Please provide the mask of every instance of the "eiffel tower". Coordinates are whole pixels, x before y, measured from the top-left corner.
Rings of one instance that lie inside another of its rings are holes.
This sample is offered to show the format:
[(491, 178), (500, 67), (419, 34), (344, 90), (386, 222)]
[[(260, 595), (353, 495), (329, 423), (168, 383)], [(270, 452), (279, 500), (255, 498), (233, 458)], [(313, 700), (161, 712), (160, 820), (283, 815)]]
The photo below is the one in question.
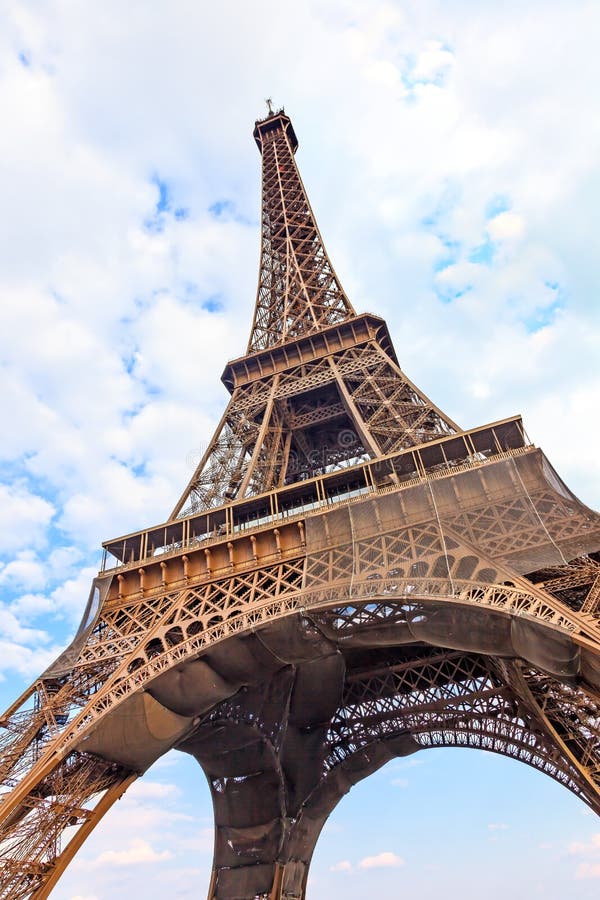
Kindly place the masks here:
[(214, 805), (215, 850), (208, 900), (303, 898), (314, 845), (330, 812), (353, 785), (392, 759), (432, 747), (471, 747), (506, 755), (547, 773), (600, 813), (600, 517), (575, 499), (540, 450), (529, 442), (519, 416), (465, 431), (449, 419), (402, 372), (384, 320), (373, 314), (356, 314), (329, 260), (295, 162), (297, 137), (285, 111), (271, 111), (253, 130), (262, 159), (262, 220), (259, 283), (248, 352), (228, 363), (221, 378), (232, 397), (203, 458), (167, 522), (106, 542), (103, 567), (93, 583), (81, 625), (71, 646), (5, 711), (1, 724), (0, 898), (45, 898), (105, 812), (156, 759), (173, 747), (196, 757), (208, 780)]

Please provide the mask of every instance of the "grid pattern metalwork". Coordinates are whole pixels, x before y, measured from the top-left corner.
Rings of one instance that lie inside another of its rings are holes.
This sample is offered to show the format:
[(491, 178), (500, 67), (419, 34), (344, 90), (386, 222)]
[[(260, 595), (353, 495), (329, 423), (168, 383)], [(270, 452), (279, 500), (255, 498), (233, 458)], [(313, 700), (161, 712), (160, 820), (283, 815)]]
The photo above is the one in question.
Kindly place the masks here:
[(0, 721), (0, 898), (45, 898), (102, 816), (137, 777), (172, 746), (194, 755), (210, 779), (217, 839), (208, 900), (303, 899), (313, 850), (326, 817), (351, 787), (393, 758), (437, 746), (478, 748), (520, 760), (557, 780), (600, 814), (600, 517), (575, 499), (540, 451), (527, 442), (518, 418), (463, 432), (403, 374), (383, 320), (355, 313), (331, 265), (295, 163), (297, 141), (290, 119), (281, 110), (256, 123), (254, 136), (263, 157), (261, 255), (255, 312), (247, 354), (227, 365), (223, 379), (232, 397), (203, 459), (166, 524), (107, 542), (118, 564), (95, 578), (82, 625), (71, 646), (11, 705)]

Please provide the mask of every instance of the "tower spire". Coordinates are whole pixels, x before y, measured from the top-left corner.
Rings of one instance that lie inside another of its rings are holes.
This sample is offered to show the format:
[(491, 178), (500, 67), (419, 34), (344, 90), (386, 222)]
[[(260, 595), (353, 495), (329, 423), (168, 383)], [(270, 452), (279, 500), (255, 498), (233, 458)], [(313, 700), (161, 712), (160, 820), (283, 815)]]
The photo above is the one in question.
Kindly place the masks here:
[(345, 294), (328, 257), (294, 159), (298, 143), (290, 118), (281, 109), (256, 122), (253, 134), (262, 156), (262, 233), (258, 288), (253, 324), (246, 356), (229, 362), (222, 377), (232, 396), (224, 415), (202, 459), (172, 513), (174, 518), (257, 494), (425, 442), (458, 429), (400, 370), (384, 321), (370, 314), (357, 315)]
[(262, 205), (260, 270), (254, 317), (248, 348), (249, 353), (282, 343), (290, 338), (300, 337), (354, 316), (355, 312), (342, 287), (329, 259), (294, 158), (298, 143), (290, 118), (281, 110), (273, 113), (270, 98), (267, 102), (269, 115), (255, 124), (254, 137), (262, 156)]
[(520, 416), (462, 432), (400, 370), (384, 320), (371, 314), (354, 315), (327, 260), (292, 157), (298, 142), (283, 110), (257, 123), (255, 134), (266, 164), (263, 251), (253, 350), (228, 364), (222, 379), (232, 395), (218, 429), (170, 521), (104, 543), (108, 561), (94, 581), (80, 629), (69, 647), (0, 717), (0, 899), (46, 899), (73, 856), (108, 809), (151, 764), (173, 747), (192, 755), (205, 771), (213, 801), (216, 837), (208, 900), (304, 899), (314, 845), (329, 814), (351, 786), (391, 760), (430, 746), (476, 747), (523, 761), (554, 778), (600, 813), (600, 517), (578, 501), (524, 434)]

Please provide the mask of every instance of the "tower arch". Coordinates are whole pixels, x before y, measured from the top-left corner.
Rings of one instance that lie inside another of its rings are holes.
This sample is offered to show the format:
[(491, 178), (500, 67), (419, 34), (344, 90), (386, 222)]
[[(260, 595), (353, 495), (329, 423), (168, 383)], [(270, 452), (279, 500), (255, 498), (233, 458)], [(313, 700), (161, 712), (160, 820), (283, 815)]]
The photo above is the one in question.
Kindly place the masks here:
[[(166, 522), (104, 542), (105, 560), (91, 591), (82, 624), (71, 646), (8, 708), (0, 721), (0, 897), (45, 899), (104, 813), (154, 761), (173, 746), (196, 757), (209, 777), (215, 814), (215, 860), (209, 900), (302, 898), (314, 846), (326, 817), (346, 791), (390, 759), (433, 746), (478, 747), (521, 760), (561, 782), (598, 813), (600, 809), (600, 517), (571, 494), (540, 450), (529, 442), (519, 416), (464, 431), (403, 373), (385, 322), (374, 314), (356, 314), (331, 264), (295, 162), (298, 142), (289, 116), (279, 109), (255, 124), (254, 136), (262, 158), (261, 252), (256, 303), (247, 353), (227, 364), (222, 379), (231, 399), (201, 461)], [(66, 828), (75, 836), (61, 845)]]

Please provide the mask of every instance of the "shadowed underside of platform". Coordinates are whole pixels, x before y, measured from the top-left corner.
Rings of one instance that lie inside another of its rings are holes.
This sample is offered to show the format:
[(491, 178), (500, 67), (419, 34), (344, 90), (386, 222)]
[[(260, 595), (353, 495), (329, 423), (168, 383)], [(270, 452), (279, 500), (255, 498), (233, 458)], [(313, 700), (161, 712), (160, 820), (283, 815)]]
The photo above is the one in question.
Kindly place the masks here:
[(356, 315), (329, 261), (295, 163), (297, 140), (289, 118), (281, 111), (256, 124), (254, 135), (263, 159), (261, 261), (254, 319), (247, 355), (228, 363), (222, 378), (232, 397), (206, 453), (167, 522), (105, 542), (106, 562), (93, 585), (79, 633), (58, 660), (8, 709), (0, 722), (0, 900), (47, 897), (75, 853), (117, 798), (157, 759), (173, 746), (196, 757), (209, 780), (215, 815), (215, 858), (208, 900), (302, 899), (315, 844), (326, 818), (348, 789), (390, 760), (434, 746), (469, 747), (507, 755), (550, 775), (600, 813), (600, 517), (577, 500), (526, 436), (519, 416), (464, 432), (432, 403), (402, 372), (384, 322), (374, 315)]
[[(538, 449), (522, 447), (399, 485), (357, 495), (306, 514), (240, 531), (119, 568), (99, 582), (106, 591), (73, 647), (37, 683), (34, 706), (10, 712), (3, 756), (10, 811), (3, 823), (10, 897), (45, 896), (79, 844), (131, 780), (173, 745), (195, 756), (209, 778), (215, 810), (216, 844), (211, 897), (302, 896), (314, 844), (330, 811), (350, 787), (393, 757), (436, 745), (481, 748), (520, 760), (554, 777), (599, 812), (600, 623), (595, 595), (599, 569), (600, 520), (567, 491)], [(54, 865), (31, 867), (29, 856), (57, 846)], [(75, 836), (61, 851), (57, 840), (69, 825)]]

